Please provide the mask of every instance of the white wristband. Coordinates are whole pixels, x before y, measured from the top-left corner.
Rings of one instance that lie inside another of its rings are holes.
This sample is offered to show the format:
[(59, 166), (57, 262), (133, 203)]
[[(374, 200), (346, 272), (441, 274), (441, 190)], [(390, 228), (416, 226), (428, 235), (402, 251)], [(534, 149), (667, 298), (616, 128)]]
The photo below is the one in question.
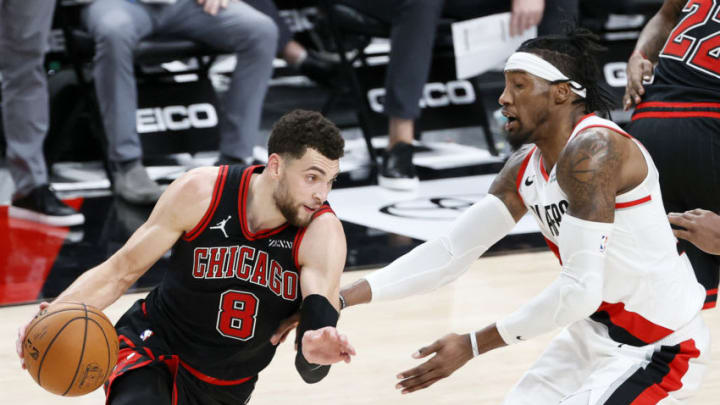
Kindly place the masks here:
[(479, 353), (476, 336), (476, 332), (471, 332), (470, 331), (469, 336), (471, 343), (473, 355), (473, 358), (479, 356), (480, 353)]

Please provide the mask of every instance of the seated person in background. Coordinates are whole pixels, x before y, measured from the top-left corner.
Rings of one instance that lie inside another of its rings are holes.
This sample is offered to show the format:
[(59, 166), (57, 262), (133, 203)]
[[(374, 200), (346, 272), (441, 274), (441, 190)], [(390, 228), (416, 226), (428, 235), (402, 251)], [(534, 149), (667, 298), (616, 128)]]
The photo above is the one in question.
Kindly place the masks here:
[(162, 191), (149, 177), (142, 163), (142, 152), (139, 137), (136, 131), (137, 92), (133, 68), (133, 50), (141, 39), (153, 35), (188, 39), (237, 54), (237, 62), (224, 104), (224, 113), (220, 121), (220, 163), (244, 163), (250, 160), (259, 132), (261, 110), (271, 73), (278, 33), (272, 20), (243, 2), (220, 0), (180, 0), (159, 4), (149, 4), (139, 1), (115, 0), (96, 0), (85, 9), (83, 17), (96, 45), (93, 72), (97, 96), (108, 141), (108, 151), (115, 193), (131, 203), (142, 204), (155, 203)]
[(279, 32), (277, 50), (279, 56), (291, 67), (301, 74), (319, 84), (329, 87), (333, 86), (332, 79), (336, 77), (338, 72), (338, 63), (323, 58), (311, 51), (310, 52), (300, 43), (293, 39), (293, 34), (285, 21), (280, 15), (274, 0), (245, 0), (245, 2), (273, 19), (278, 28)]
[(578, 0), (561, 0), (550, 2), (546, 8), (543, 0), (515, 0), (511, 2), (495, 0), (455, 0), (435, 1), (411, 0), (339, 0), (340, 2), (391, 25), (391, 54), (386, 76), (386, 95), (384, 111), (389, 118), (389, 145), (384, 155), (378, 183), (383, 187), (402, 190), (414, 190), (419, 183), (412, 160), (413, 152), (414, 121), (420, 116), (419, 100), (429, 73), (436, 26), (440, 17), (444, 15), (451, 18), (468, 19), (508, 11), (512, 11), (511, 34), (516, 35), (531, 27), (540, 23), (539, 35), (560, 33), (563, 20), (572, 21), (576, 18), (578, 10)]

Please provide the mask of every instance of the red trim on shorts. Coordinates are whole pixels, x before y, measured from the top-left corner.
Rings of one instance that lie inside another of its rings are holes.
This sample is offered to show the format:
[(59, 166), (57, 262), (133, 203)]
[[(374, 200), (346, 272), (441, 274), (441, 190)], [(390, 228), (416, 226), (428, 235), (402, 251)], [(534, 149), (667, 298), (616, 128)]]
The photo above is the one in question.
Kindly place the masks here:
[(645, 389), (638, 397), (634, 399), (631, 405), (647, 405), (656, 404), (668, 396), (670, 392), (676, 391), (683, 387), (682, 378), (686, 373), (689, 368), (690, 359), (699, 357), (700, 353), (696, 346), (693, 339), (689, 339), (679, 344), (680, 350), (669, 364), (669, 371), (660, 382), (652, 385)]
[(637, 313), (625, 310), (625, 304), (621, 302), (615, 303), (609, 303), (603, 301), (596, 311), (597, 312), (603, 311), (607, 313), (611, 323), (623, 329), (636, 338), (648, 344), (655, 342), (673, 333), (674, 331), (653, 323)]
[(718, 288), (713, 289), (707, 290), (707, 295), (719, 294), (718, 293)]
[(659, 118), (663, 119), (676, 118), (689, 118), (694, 117), (715, 118), (720, 119), (720, 112), (702, 111), (653, 111), (651, 112), (642, 112), (634, 114), (633, 115), (631, 120), (634, 121), (638, 119), (649, 118)]
[(562, 266), (562, 259), (561, 259), (558, 246), (548, 239), (548, 238), (543, 235), (543, 237), (546, 243), (550, 249), (555, 255), (559, 261)]
[(516, 187), (517, 193), (524, 205), (524, 201), (520, 193), (520, 188), (522, 181), (522, 179), (529, 163), (530, 159), (537, 147), (535, 145), (524, 159), (522, 163), (516, 179)]
[(247, 223), (246, 206), (251, 177), (254, 172), (260, 165), (254, 165), (245, 169), (242, 176), (240, 186), (240, 191), (238, 199), (238, 206), (239, 220), (243, 236), (250, 241), (265, 238), (278, 233), (286, 229), (290, 224), (286, 222), (275, 228), (269, 229), (262, 229), (254, 233), (250, 231)]
[(652, 102), (642, 102), (636, 106), (636, 110), (646, 108), (720, 108), (720, 103), (708, 102), (668, 102), (654, 101)]
[(219, 169), (217, 178), (213, 190), (212, 200), (205, 214), (199, 223), (191, 230), (183, 235), (182, 239), (186, 241), (191, 241), (201, 234), (204, 229), (206, 228), (214, 214), (219, 204), (227, 176), (228, 166), (224, 165), (219, 167)]
[(717, 304), (715, 301), (711, 301), (713, 302), (706, 302), (703, 306), (702, 308), (703, 310), (708, 309), (715, 308)]
[(180, 364), (189, 372), (196, 378), (204, 382), (214, 385), (221, 386), (225, 386), (238, 385), (246, 382), (253, 378), (252, 376), (239, 379), (235, 380), (224, 380), (209, 376), (195, 369), (188, 364), (182, 360), (178, 358)]
[(627, 202), (617, 203), (615, 205), (615, 209), (621, 209), (630, 207), (638, 205), (651, 201), (651, 195), (648, 195), (644, 197), (639, 199)]
[(127, 337), (125, 335), (120, 334), (118, 337), (119, 342), (123, 342), (128, 346), (131, 348), (135, 348), (135, 346), (133, 342)]

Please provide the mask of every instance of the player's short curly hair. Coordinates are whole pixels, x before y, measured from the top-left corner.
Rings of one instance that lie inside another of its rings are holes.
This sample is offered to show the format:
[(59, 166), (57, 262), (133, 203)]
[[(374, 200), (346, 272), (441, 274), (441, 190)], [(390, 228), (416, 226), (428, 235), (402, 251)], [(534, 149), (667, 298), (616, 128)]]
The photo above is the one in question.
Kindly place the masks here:
[(336, 160), (343, 156), (344, 150), (344, 141), (337, 126), (318, 112), (296, 109), (282, 116), (273, 126), (268, 142), (268, 154), (275, 153), (297, 159), (301, 158), (309, 147), (314, 149), (329, 159)]

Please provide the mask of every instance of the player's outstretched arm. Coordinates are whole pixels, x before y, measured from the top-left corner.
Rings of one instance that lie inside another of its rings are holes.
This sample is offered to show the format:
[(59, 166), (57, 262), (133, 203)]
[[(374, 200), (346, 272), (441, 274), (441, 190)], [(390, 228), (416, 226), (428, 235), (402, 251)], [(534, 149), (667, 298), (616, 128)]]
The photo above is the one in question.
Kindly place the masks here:
[[(218, 168), (201, 168), (189, 172), (173, 182), (165, 191), (154, 208), (149, 218), (129, 239), (124, 246), (106, 261), (84, 273), (56, 298), (54, 302), (68, 301), (85, 303), (102, 310), (115, 301), (171, 247), (184, 231), (192, 229), (201, 219), (205, 210), (209, 207), (212, 196), (212, 189)], [(28, 323), (19, 328), (18, 341), (22, 343)], [(22, 344), (17, 344), (17, 353), (23, 361)], [(47, 302), (40, 305), (41, 310), (47, 307)]]
[(561, 222), (560, 235), (560, 251), (563, 262), (563, 270), (560, 276), (539, 295), (507, 317), (476, 332), (460, 335), (451, 333), (415, 353), (413, 357), (420, 358), (435, 353), (433, 357), (419, 366), (403, 372), (398, 375), (401, 380), (396, 387), (406, 393), (425, 388), (448, 376), (475, 356), (496, 348), (528, 339), (586, 317), (593, 313), (600, 304), (602, 296), (604, 258), (604, 246), (611, 231), (614, 218), (614, 206), (621, 155), (611, 134), (603, 132), (593, 133), (580, 133), (568, 146), (558, 160), (557, 175), (559, 184), (568, 197), (569, 210)]
[(342, 289), (341, 294), (347, 307), (373, 300), (386, 300), (402, 298), (431, 291), (456, 279), (461, 275), (489, 248), (512, 230), (516, 223), (527, 211), (517, 191), (516, 182), (519, 170), (523, 160), (529, 152), (529, 147), (524, 147), (512, 155), (490, 187), (489, 195), (473, 205), (455, 220), (448, 234), (422, 244), (383, 268), (372, 273), (368, 276)]
[(297, 334), (298, 351), (295, 362), (296, 368), (305, 382), (314, 383), (323, 379), (328, 373), (331, 364), (341, 361), (349, 362), (355, 351), (346, 337), (335, 329), (339, 316), (337, 304), (340, 278), (346, 259), (346, 242), (341, 223), (334, 215), (327, 213), (314, 219), (308, 227), (299, 249), (298, 260), (301, 270), (300, 280), (303, 297)]
[(654, 64), (658, 62), (659, 55), (672, 29), (676, 25), (686, 0), (666, 0), (661, 8), (649, 21), (642, 30), (635, 47), (630, 57), (626, 68), (627, 78), (626, 90), (623, 99), (623, 106), (625, 110), (640, 103), (645, 92), (642, 82), (648, 82), (653, 74)]
[(695, 209), (682, 213), (671, 213), (667, 216), (671, 224), (681, 227), (683, 229), (672, 229), (676, 237), (687, 240), (705, 252), (714, 255), (720, 255), (720, 216), (713, 212), (702, 209)]

